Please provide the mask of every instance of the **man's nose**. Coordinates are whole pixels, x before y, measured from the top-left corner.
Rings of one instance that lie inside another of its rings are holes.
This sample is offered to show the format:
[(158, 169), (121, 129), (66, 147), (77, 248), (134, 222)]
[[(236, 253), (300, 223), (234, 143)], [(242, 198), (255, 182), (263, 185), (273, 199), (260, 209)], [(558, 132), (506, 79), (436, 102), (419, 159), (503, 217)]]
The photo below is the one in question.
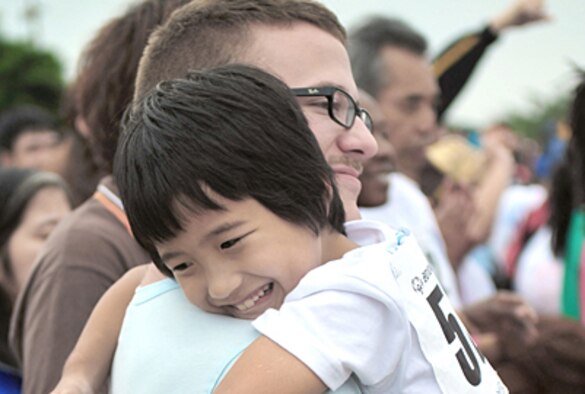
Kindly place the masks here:
[(377, 143), (371, 131), (366, 126), (364, 122), (361, 118), (357, 117), (352, 127), (343, 134), (338, 140), (338, 144), (341, 150), (345, 153), (351, 153), (362, 162), (371, 158), (375, 155), (378, 149)]
[(418, 126), (419, 133), (425, 136), (425, 140), (427, 140), (427, 143), (431, 143), (435, 142), (438, 136), (437, 114), (436, 110), (434, 106), (430, 106), (421, 111)]

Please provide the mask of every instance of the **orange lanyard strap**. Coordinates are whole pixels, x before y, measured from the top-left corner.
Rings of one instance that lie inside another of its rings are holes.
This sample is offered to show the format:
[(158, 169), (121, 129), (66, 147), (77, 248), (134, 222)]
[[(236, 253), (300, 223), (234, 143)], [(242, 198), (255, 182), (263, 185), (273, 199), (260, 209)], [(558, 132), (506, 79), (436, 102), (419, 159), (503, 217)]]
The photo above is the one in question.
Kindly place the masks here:
[(121, 207), (120, 207), (114, 202), (105, 194), (101, 191), (97, 190), (93, 197), (99, 202), (120, 221), (125, 227), (130, 235), (132, 236), (132, 231), (127, 217), (125, 213)]

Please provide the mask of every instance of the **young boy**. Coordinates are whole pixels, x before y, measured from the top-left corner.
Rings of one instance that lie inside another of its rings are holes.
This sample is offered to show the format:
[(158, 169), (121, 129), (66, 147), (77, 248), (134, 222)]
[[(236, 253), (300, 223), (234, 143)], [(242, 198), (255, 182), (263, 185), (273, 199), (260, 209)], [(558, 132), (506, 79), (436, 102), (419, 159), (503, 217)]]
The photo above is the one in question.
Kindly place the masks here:
[[(362, 249), (343, 235), (344, 216), (332, 173), (294, 97), (285, 85), (262, 71), (244, 66), (227, 66), (162, 83), (131, 112), (120, 145), (114, 171), (134, 235), (151, 254), (160, 270), (177, 280), (189, 300), (204, 311), (255, 320), (255, 327), (265, 335), (244, 354), (217, 392), (321, 392), (328, 388), (335, 390), (354, 373), (366, 392), (506, 392), (505, 387), (471, 341), (459, 322), (416, 244), (406, 232), (382, 231), (385, 241)], [(331, 87), (310, 89), (310, 104), (345, 120), (369, 116), (346, 96)], [(370, 231), (381, 229), (372, 224)], [(332, 96), (320, 96), (321, 90)]]

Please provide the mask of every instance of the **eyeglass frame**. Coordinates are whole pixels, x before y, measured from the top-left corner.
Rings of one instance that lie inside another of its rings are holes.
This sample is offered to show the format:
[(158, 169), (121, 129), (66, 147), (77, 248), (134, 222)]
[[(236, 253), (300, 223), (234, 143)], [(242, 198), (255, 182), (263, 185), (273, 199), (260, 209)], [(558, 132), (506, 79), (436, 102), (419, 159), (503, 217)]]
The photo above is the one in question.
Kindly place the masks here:
[[(367, 129), (371, 132), (373, 131), (373, 121), (371, 116), (368, 111), (358, 105), (351, 95), (342, 89), (334, 86), (326, 86), (322, 87), (291, 88), (290, 91), (297, 97), (323, 97), (327, 98), (328, 104), (328, 113), (330, 118), (338, 124), (347, 129), (352, 128), (355, 123), (355, 119), (358, 117), (363, 121)], [(336, 117), (333, 110), (333, 95), (338, 92), (347, 97), (351, 106), (353, 106), (355, 113), (351, 120), (351, 124), (346, 124)]]

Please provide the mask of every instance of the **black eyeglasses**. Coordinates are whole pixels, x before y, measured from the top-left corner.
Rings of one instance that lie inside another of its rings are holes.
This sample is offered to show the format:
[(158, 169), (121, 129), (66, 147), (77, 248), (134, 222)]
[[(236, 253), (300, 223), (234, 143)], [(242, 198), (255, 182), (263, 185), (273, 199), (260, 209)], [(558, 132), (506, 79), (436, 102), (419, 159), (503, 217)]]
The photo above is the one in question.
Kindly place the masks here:
[(296, 97), (326, 97), (328, 102), (328, 112), (331, 119), (347, 129), (351, 128), (354, 124), (356, 117), (359, 117), (370, 131), (373, 129), (373, 122), (369, 113), (364, 109), (359, 107), (352, 97), (345, 91), (336, 87), (329, 86), (325, 87), (295, 88), (290, 90)]

